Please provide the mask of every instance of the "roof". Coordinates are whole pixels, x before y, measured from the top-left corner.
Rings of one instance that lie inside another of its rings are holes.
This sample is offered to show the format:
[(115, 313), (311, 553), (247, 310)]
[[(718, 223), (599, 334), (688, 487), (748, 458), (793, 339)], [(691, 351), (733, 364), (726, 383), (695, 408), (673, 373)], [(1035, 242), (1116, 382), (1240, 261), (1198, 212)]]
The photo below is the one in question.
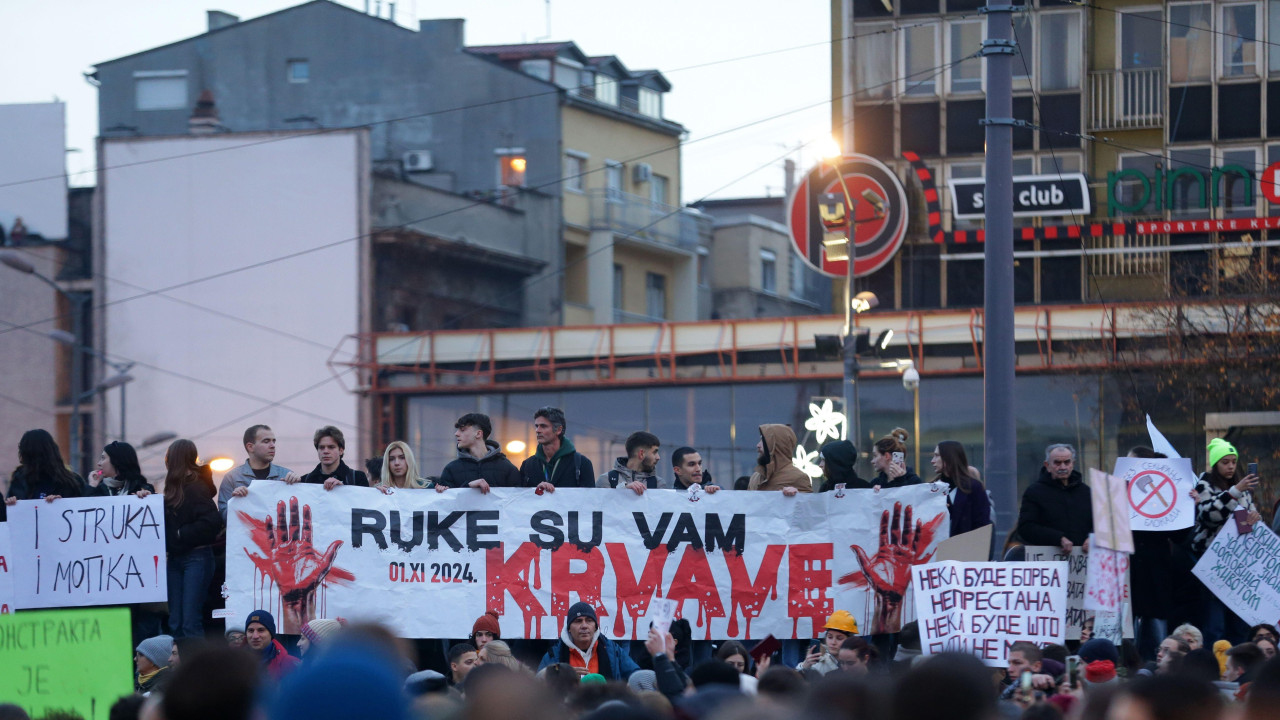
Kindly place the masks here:
[(491, 55), (502, 61), (516, 61), (530, 59), (551, 59), (559, 56), (566, 50), (571, 50), (578, 60), (585, 63), (588, 57), (572, 41), (478, 46), (468, 46), (466, 50), (479, 54)]
[(631, 78), (647, 86), (655, 86), (663, 92), (668, 92), (673, 88), (671, 84), (659, 70), (653, 69), (648, 69), (644, 70), (636, 70), (631, 72)]

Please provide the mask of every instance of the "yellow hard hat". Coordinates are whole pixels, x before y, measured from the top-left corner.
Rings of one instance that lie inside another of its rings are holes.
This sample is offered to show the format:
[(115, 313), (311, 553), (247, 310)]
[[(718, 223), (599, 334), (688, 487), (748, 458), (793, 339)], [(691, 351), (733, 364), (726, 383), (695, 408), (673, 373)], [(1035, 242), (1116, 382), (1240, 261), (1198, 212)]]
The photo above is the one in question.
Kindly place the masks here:
[(855, 619), (848, 611), (842, 610), (836, 610), (828, 619), (823, 629), (832, 629), (852, 635), (858, 634), (858, 627)]

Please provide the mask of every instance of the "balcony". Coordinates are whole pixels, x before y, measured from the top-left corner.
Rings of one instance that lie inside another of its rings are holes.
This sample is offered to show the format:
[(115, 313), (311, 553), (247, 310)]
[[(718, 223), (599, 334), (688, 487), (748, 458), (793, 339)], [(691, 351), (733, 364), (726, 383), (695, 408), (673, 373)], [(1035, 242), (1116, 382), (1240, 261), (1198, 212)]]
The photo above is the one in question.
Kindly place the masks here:
[(1089, 120), (1088, 127), (1090, 131), (1161, 128), (1164, 122), (1165, 102), (1164, 74), (1162, 68), (1144, 68), (1128, 70), (1089, 72)]
[(609, 190), (590, 191), (590, 230), (607, 230), (645, 241), (673, 247), (689, 252), (696, 251), (700, 235), (710, 235), (710, 219), (695, 210), (685, 209), (654, 202), (642, 197)]

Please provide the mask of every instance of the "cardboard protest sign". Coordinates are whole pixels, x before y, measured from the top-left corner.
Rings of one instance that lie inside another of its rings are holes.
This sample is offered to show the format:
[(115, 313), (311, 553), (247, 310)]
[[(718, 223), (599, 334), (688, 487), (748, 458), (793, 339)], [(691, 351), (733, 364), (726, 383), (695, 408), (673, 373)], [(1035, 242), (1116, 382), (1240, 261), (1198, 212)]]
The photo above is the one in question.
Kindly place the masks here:
[[(1088, 577), (1088, 557), (1081, 547), (1076, 546), (1068, 556), (1055, 546), (1025, 546), (1026, 562), (1068, 561), (1068, 584), (1066, 626), (1066, 640), (1079, 640), (1083, 629), (1087, 626), (1091, 628), (1094, 636), (1104, 636), (1118, 643), (1121, 638), (1133, 638), (1132, 609), (1130, 603), (1130, 581), (1126, 573), (1124, 584), (1124, 594), (1121, 601), (1123, 610), (1117, 613), (1087, 610), (1085, 606)], [(1119, 628), (1120, 636), (1100, 634), (1100, 628)]]
[(1118, 612), (1127, 598), (1127, 580), (1130, 563), (1129, 554), (1106, 548), (1099, 543), (1090, 542), (1090, 552), (1087, 553), (1087, 566), (1084, 603), (1083, 607), (1087, 610)]
[(94, 608), (21, 612), (0, 616), (0, 669), (0, 699), (23, 707), (34, 718), (54, 710), (70, 710), (89, 720), (105, 720), (112, 704), (121, 697), (133, 693), (132, 647), (129, 609), (125, 608)]
[(938, 562), (949, 560), (968, 562), (977, 562), (986, 561), (990, 558), (991, 550), (991, 542), (994, 526), (989, 524), (980, 528), (949, 538), (939, 542), (934, 558)]
[(1132, 530), (1159, 531), (1185, 529), (1194, 525), (1195, 503), (1191, 495), (1197, 479), (1190, 460), (1185, 458), (1157, 459), (1129, 458), (1117, 458), (1113, 475), (1124, 482), (1129, 512), (1129, 522)]
[(1193, 569), (1193, 573), (1226, 605), (1249, 625), (1280, 623), (1280, 538), (1264, 524), (1256, 524), (1251, 533), (1241, 534), (1234, 519), (1229, 519), (1212, 542), (1204, 555)]
[(1067, 606), (1068, 566), (1065, 562), (1026, 563), (962, 562), (947, 561), (912, 567), (913, 586), (922, 653), (928, 655), (944, 652), (969, 652), (993, 667), (1006, 667), (1009, 646), (1018, 641), (1031, 641), (1039, 644), (1062, 643), (1065, 639), (1065, 617)]
[[(402, 637), (446, 637), (490, 609), (498, 614), (504, 637), (557, 638), (569, 606), (579, 600), (595, 606), (604, 634), (619, 639), (643, 639), (655, 597), (675, 601), (677, 616), (690, 619), (696, 638), (813, 638), (836, 608), (850, 610), (864, 632), (895, 632), (914, 615), (910, 599), (910, 566), (928, 561), (947, 530), (946, 496), (931, 485), (785, 497), (778, 493), (719, 493), (694, 497), (665, 490), (631, 493), (566, 488), (538, 496), (532, 489), (454, 490), (442, 493), (399, 490), (387, 496), (374, 489), (342, 486), (329, 493), (317, 486), (255, 483), (246, 497), (231, 500), (228, 513), (226, 605), (237, 619), (260, 607), (275, 612), (281, 633), (291, 633), (312, 616), (380, 621)], [(431, 605), (431, 613), (404, 610)]]
[(1129, 503), (1127, 498), (1125, 484), (1119, 479), (1095, 469), (1090, 469), (1089, 473), (1094, 531), (1091, 545), (1128, 553), (1135, 552), (1129, 517)]
[(51, 503), (43, 500), (20, 501), (8, 510), (15, 600), (17, 608), (36, 608), (160, 602), (167, 600), (167, 588), (163, 496), (154, 494), (144, 499), (128, 496), (59, 499)]

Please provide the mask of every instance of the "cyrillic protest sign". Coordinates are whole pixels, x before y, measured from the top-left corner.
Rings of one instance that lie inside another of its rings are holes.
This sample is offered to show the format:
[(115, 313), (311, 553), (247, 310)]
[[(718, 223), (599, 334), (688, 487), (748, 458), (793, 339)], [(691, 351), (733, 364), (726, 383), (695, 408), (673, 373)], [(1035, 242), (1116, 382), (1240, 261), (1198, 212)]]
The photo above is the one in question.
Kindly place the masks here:
[(1130, 510), (1130, 526), (1132, 530), (1151, 531), (1175, 530), (1189, 528), (1194, 524), (1195, 504), (1191, 494), (1195, 486), (1196, 477), (1190, 460), (1185, 458), (1151, 459), (1123, 457), (1117, 459), (1112, 475), (1125, 482)]
[(403, 637), (458, 637), (489, 609), (499, 614), (503, 637), (556, 638), (570, 604), (580, 600), (595, 606), (603, 632), (615, 638), (643, 638), (652, 598), (673, 599), (695, 626), (695, 638), (814, 638), (834, 609), (850, 610), (863, 633), (896, 631), (913, 616), (909, 595), (911, 564), (927, 562), (947, 529), (945, 495), (934, 486), (786, 496), (776, 492), (723, 492), (693, 496), (661, 489), (643, 493), (569, 488), (537, 496), (532, 489), (452, 490), (442, 493), (400, 490), (386, 496), (374, 489), (343, 486), (327, 492), (319, 486), (256, 481), (245, 498), (232, 499), (228, 514), (226, 607), (235, 611), (233, 625), (259, 607), (276, 612), (281, 633), (294, 633), (309, 618), (338, 616), (382, 622)]
[(133, 692), (132, 655), (130, 616), (128, 608), (94, 608), (19, 612), (0, 616), (0, 687), (0, 699), (23, 707), (34, 718), (54, 710), (70, 710), (89, 720), (106, 718), (111, 705), (118, 699)]
[(131, 495), (114, 497), (62, 498), (50, 503), (43, 500), (20, 501), (8, 510), (8, 523), (10, 527), (15, 600), (18, 609), (159, 602), (167, 600), (167, 588), (163, 496), (154, 494), (142, 500)]
[(1255, 524), (1251, 533), (1241, 534), (1235, 521), (1232, 517), (1225, 524), (1193, 569), (1193, 573), (1228, 607), (1249, 625), (1280, 623), (1280, 539), (1272, 530), (1262, 523)]
[[(1060, 548), (1053, 546), (1025, 546), (1025, 560), (1031, 562), (1068, 561), (1068, 580), (1066, 623), (1066, 640), (1079, 640), (1083, 629), (1089, 627), (1093, 636), (1104, 636), (1119, 644), (1120, 639), (1133, 637), (1132, 611), (1130, 601), (1130, 581), (1127, 573), (1124, 582), (1124, 594), (1121, 600), (1123, 611), (1112, 613), (1101, 611), (1086, 610), (1085, 606), (1088, 577), (1088, 557), (1081, 547), (1075, 547), (1069, 555), (1062, 553)], [(1114, 635), (1113, 630), (1120, 634)]]
[(922, 651), (926, 655), (947, 652), (970, 652), (991, 666), (1006, 667), (1009, 646), (1018, 641), (1031, 641), (1039, 644), (1060, 643), (1065, 641), (1068, 575), (1067, 562), (1022, 563), (967, 562), (948, 561), (912, 567), (914, 598)]
[(1087, 555), (1087, 563), (1084, 606), (1086, 610), (1113, 612), (1121, 611), (1128, 596), (1127, 582), (1130, 564), (1129, 553), (1109, 549), (1101, 544), (1093, 542)]
[(10, 532), (8, 523), (0, 523), (0, 614), (13, 613), (14, 607), (13, 574), (10, 569), (11, 559), (11, 549)]

